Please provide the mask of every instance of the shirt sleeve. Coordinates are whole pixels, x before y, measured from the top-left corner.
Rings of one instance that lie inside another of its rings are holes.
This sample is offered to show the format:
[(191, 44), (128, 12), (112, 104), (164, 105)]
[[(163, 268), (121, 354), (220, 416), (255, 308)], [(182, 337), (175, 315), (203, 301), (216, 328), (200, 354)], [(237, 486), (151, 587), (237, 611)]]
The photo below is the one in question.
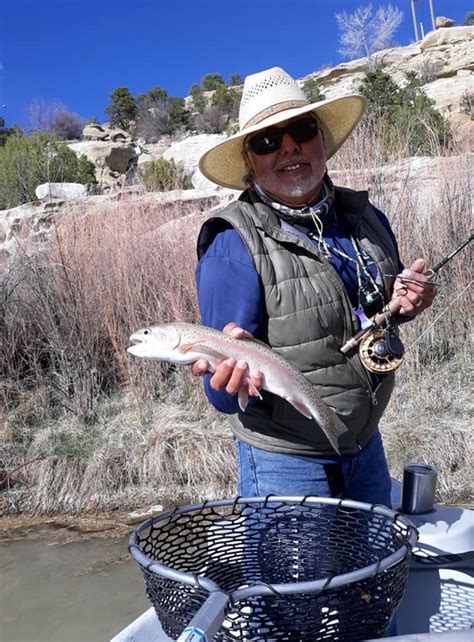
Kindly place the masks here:
[[(255, 269), (250, 253), (237, 231), (229, 227), (218, 233), (200, 260), (196, 270), (196, 280), (198, 299), (202, 323), (207, 326), (222, 330), (228, 322), (234, 322), (250, 332), (257, 338), (261, 337), (263, 319), (262, 290), (260, 278)], [(229, 395), (225, 390), (213, 391), (209, 383), (211, 375), (205, 375), (203, 379), (206, 395), (213, 406), (221, 412), (232, 414), (239, 412), (239, 408), (237, 396)], [(253, 402), (251, 396), (249, 403)]]

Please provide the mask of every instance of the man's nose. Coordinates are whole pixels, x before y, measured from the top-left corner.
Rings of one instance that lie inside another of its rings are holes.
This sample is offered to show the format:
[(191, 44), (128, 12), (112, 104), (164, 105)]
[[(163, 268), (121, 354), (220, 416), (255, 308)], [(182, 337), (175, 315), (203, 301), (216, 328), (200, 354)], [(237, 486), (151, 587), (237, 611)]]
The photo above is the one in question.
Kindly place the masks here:
[(286, 153), (292, 153), (301, 149), (299, 143), (295, 142), (294, 140), (288, 132), (284, 132), (282, 140), (282, 146), (281, 144), (282, 150)]

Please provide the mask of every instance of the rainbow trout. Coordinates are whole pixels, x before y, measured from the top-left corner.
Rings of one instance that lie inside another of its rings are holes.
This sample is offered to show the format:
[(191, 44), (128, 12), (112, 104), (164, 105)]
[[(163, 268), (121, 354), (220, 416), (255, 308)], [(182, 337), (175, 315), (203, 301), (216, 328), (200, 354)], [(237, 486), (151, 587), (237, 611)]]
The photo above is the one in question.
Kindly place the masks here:
[[(249, 371), (260, 370), (263, 376), (263, 389), (286, 400), (308, 419), (314, 419), (322, 429), (335, 451), (339, 454), (338, 441), (339, 436), (348, 430), (333, 410), (322, 401), (316, 393), (313, 386), (304, 375), (267, 345), (255, 339), (237, 339), (225, 333), (201, 325), (182, 323), (169, 323), (142, 329), (130, 336), (131, 345), (127, 351), (137, 357), (180, 364), (191, 364), (201, 359), (208, 360), (210, 372), (214, 372), (219, 364), (228, 357), (247, 362)], [(244, 412), (248, 402), (248, 390), (242, 390), (239, 394), (239, 406)]]

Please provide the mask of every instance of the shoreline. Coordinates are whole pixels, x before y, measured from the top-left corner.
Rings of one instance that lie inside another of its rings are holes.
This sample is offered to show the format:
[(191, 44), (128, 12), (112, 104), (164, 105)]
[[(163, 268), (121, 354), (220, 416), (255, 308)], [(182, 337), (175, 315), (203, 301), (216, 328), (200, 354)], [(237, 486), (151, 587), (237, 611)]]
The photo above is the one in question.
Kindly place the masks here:
[(32, 541), (45, 538), (62, 544), (66, 544), (93, 539), (119, 539), (126, 538), (136, 526), (169, 507), (157, 505), (152, 507), (149, 506), (135, 511), (115, 511), (96, 513), (49, 515), (31, 515), (25, 514), (0, 516), (0, 544), (7, 544), (23, 540)]

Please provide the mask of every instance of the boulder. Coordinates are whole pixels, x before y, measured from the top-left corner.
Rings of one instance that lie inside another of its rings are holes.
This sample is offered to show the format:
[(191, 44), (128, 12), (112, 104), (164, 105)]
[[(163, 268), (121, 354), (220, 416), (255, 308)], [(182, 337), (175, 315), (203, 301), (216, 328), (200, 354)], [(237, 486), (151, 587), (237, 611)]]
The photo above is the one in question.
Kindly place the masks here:
[(471, 64), (473, 61), (472, 42), (472, 38), (474, 34), (474, 27), (470, 26), (459, 26), (448, 29), (441, 29), (429, 32), (420, 44), (422, 51), (432, 48), (443, 46), (453, 46), (460, 45), (470, 50)]
[(437, 16), (435, 22), (436, 29), (453, 27), (455, 25), (455, 21), (452, 19), (442, 16)]
[(105, 140), (108, 138), (108, 134), (104, 128), (100, 125), (96, 123), (88, 123), (83, 130), (83, 139), (87, 141), (92, 140)]
[(192, 175), (196, 169), (200, 158), (205, 152), (213, 146), (221, 142), (228, 137), (224, 134), (202, 134), (200, 135), (187, 137), (180, 141), (174, 143), (163, 153), (163, 158), (168, 161), (172, 159), (177, 163), (182, 165), (186, 174)]
[(138, 158), (138, 168), (149, 162), (157, 160), (163, 157), (164, 152), (170, 147), (163, 142), (159, 143), (148, 143), (140, 144), (140, 148)]
[(120, 143), (109, 141), (82, 141), (84, 142), (72, 143), (68, 145), (78, 156), (85, 155), (89, 160), (93, 162), (96, 168), (96, 178), (101, 187), (109, 187), (125, 183), (127, 173), (136, 157), (135, 147), (129, 143)]
[(101, 124), (95, 123), (88, 123), (83, 130), (83, 138), (86, 140), (94, 140), (118, 142), (131, 142), (132, 138), (129, 133), (122, 129), (113, 127), (108, 123)]
[(461, 74), (451, 77), (438, 79), (436, 82), (429, 83), (422, 88), (428, 96), (435, 102), (436, 106), (444, 115), (449, 117), (454, 112), (458, 112), (460, 104), (464, 96), (474, 92), (474, 72), (469, 72), (466, 74)]
[(88, 190), (87, 186), (79, 183), (46, 183), (38, 186), (35, 191), (36, 195), (39, 200), (52, 199), (68, 200), (85, 198), (88, 194)]

